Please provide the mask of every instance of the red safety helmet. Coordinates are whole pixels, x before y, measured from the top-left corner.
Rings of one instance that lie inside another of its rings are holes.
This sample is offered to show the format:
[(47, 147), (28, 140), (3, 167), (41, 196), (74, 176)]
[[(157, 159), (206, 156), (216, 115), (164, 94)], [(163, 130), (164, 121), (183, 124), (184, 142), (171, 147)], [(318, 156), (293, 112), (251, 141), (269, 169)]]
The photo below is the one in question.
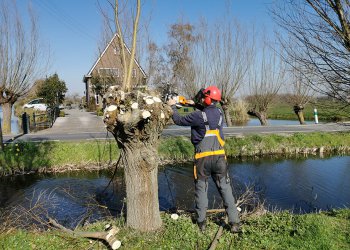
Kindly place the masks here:
[(212, 101), (213, 100), (217, 101), (221, 101), (221, 93), (219, 89), (215, 86), (210, 86), (203, 90), (204, 98), (204, 103), (207, 105), (211, 105)]

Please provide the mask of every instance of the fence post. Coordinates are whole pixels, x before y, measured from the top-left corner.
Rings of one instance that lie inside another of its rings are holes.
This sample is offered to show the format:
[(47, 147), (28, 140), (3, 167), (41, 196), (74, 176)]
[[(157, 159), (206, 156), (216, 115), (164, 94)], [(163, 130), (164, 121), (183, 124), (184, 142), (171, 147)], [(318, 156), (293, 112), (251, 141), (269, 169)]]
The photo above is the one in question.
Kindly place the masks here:
[(26, 112), (25, 111), (22, 115), (22, 124), (23, 134), (28, 134), (29, 132), (29, 121), (28, 116)]
[(33, 125), (36, 129), (36, 119), (35, 110), (33, 113)]
[(56, 111), (54, 107), (53, 109), (52, 113), (53, 112), (51, 116), (52, 118), (52, 122), (51, 127), (52, 127), (55, 121), (56, 117)]
[(0, 146), (2, 151), (4, 151), (4, 145), (3, 136), (1, 124), (1, 117), (0, 119)]
[(50, 121), (50, 127), (52, 127), (54, 123), (54, 109), (51, 108), (49, 112), (51, 113), (49, 113)]
[(48, 120), (48, 123), (49, 127), (52, 127), (52, 114), (50, 113), (52, 113), (50, 108), (48, 108), (46, 112), (46, 116)]
[(318, 124), (318, 115), (317, 110), (318, 109), (314, 108), (314, 114), (315, 124)]

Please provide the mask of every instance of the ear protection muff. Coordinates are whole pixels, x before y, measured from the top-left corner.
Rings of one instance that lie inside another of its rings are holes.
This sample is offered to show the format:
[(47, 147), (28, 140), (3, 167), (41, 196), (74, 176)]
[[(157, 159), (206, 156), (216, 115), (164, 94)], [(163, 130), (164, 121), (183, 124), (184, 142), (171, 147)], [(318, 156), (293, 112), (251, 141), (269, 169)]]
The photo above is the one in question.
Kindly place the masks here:
[(210, 97), (208, 96), (207, 95), (204, 99), (204, 103), (209, 106), (210, 104), (211, 106), (212, 101)]
[(208, 106), (212, 104), (212, 100), (208, 95), (208, 93), (204, 93), (205, 97), (204, 98), (204, 102), (203, 100), (204, 104), (208, 105)]

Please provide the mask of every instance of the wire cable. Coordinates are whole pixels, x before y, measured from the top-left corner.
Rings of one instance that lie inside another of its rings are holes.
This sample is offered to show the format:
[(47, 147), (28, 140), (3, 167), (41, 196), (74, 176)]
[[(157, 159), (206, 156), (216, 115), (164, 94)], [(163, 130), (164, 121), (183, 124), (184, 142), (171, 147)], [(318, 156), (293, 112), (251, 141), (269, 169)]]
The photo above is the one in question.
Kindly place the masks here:
[(46, 11), (60, 23), (64, 25), (68, 28), (75, 33), (79, 33), (85, 37), (94, 40), (92, 41), (97, 41), (96, 37), (92, 36), (91, 34), (87, 32), (88, 28), (85, 28), (85, 26), (81, 24), (73, 18), (63, 10), (61, 9), (56, 5), (49, 1), (35, 0), (34, 1), (39, 7), (45, 11)]

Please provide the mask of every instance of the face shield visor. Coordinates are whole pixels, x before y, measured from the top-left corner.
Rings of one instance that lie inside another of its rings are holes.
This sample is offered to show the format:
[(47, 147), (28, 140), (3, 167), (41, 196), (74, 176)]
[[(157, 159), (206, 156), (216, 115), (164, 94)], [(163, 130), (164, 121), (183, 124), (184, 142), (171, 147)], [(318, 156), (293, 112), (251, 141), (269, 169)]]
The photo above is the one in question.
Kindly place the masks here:
[(194, 97), (193, 100), (197, 106), (199, 103), (199, 106), (202, 102), (202, 98), (203, 98), (205, 97), (204, 92), (204, 88), (201, 88), (198, 92)]

